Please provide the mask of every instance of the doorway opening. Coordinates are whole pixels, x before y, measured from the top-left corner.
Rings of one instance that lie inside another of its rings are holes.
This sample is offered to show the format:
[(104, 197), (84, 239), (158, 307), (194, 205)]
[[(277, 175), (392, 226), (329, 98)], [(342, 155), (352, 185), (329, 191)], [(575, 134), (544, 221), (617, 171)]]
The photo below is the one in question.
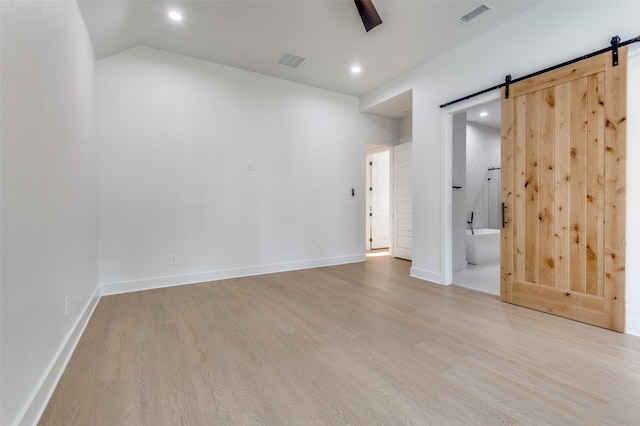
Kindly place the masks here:
[(365, 205), (366, 229), (365, 247), (368, 255), (388, 255), (408, 260), (412, 259), (412, 130), (413, 126), (412, 115), (412, 90), (408, 90), (362, 111), (367, 135), (366, 156), (366, 201)]
[(501, 156), (500, 119), (500, 100), (473, 106), (453, 114), (452, 121), (452, 145), (451, 180), (452, 184), (451, 211), (452, 283), (458, 285), (495, 295), (500, 295), (500, 160)]
[(366, 172), (366, 248), (367, 252), (375, 251), (375, 253), (389, 252), (391, 237), (391, 147), (375, 145), (367, 145)]

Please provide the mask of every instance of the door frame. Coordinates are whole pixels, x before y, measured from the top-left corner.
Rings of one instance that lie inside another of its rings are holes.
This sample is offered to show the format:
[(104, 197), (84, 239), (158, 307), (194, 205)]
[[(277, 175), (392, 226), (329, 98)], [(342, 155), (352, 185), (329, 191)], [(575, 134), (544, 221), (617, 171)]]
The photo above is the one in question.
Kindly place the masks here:
[(500, 99), (500, 91), (492, 93), (487, 93), (451, 106), (442, 111), (441, 116), (442, 133), (444, 136), (442, 140), (442, 180), (443, 184), (441, 201), (442, 209), (443, 226), (441, 228), (441, 255), (442, 284), (447, 285), (451, 285), (453, 280), (453, 222), (452, 218), (453, 212), (452, 176), (453, 172), (453, 116), (477, 106), (495, 101)]

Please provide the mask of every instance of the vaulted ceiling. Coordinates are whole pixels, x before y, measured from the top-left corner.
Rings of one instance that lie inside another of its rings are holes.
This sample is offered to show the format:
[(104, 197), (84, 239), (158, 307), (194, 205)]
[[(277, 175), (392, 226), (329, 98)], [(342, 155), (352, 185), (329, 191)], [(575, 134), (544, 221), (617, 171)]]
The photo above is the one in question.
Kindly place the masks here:
[[(457, 20), (484, 3), (479, 1), (427, 0), (402, 1), (394, 0), (373, 0), (382, 20), (382, 24), (366, 33), (353, 0), (293, 0), (285, 1), (263, 0), (156, 1), (80, 0), (79, 5), (97, 56), (102, 58), (138, 45), (142, 45), (203, 59), (287, 80), (355, 96), (359, 96), (471, 39), (532, 7), (541, 1), (487, 1), (491, 9), (464, 24)], [(306, 58), (296, 69), (276, 62), (284, 51)], [(171, 21), (166, 15), (173, 10), (183, 14), (182, 22)], [(353, 64), (362, 67), (360, 74), (351, 74)]]

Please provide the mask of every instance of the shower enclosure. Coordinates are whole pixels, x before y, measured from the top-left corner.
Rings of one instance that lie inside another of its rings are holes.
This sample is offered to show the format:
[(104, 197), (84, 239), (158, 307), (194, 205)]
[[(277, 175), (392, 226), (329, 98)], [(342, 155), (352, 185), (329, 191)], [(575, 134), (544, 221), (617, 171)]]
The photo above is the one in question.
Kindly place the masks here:
[(500, 229), (500, 167), (493, 167), (488, 169), (486, 182), (487, 204), (487, 208), (488, 228), (493, 229)]
[(478, 215), (480, 218), (479, 229), (474, 229), (474, 211), (470, 212), (470, 220), (467, 222), (468, 228), (466, 232), (466, 255), (467, 263), (475, 265), (495, 262), (499, 261), (500, 251), (499, 252), (500, 218), (500, 167), (490, 167), (487, 172), (485, 181), (481, 187), (478, 196), (479, 201), (476, 205), (484, 210)]

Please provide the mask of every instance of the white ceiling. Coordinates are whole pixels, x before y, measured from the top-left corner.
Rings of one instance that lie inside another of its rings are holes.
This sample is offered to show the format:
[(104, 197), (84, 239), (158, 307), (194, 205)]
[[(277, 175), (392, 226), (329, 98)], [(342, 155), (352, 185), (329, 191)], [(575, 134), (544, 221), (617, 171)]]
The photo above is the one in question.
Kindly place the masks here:
[(364, 111), (368, 113), (400, 119), (405, 117), (411, 114), (413, 102), (412, 95), (412, 90), (407, 91), (395, 96), (369, 108)]
[[(500, 128), (501, 120), (501, 100), (497, 100), (492, 102), (474, 107), (466, 111), (468, 122), (472, 122), (494, 128)], [(486, 115), (482, 116), (483, 111)]]
[[(207, 60), (283, 79), (355, 96), (359, 96), (513, 17), (541, 1), (488, 1), (492, 9), (465, 24), (458, 23), (459, 18), (479, 6), (482, 1), (444, 0), (373, 0), (384, 23), (369, 32), (365, 30), (352, 0), (293, 0), (285, 1), (263, 0), (154, 1), (80, 0), (79, 5), (98, 59), (138, 45), (143, 45)], [(296, 69), (275, 64), (283, 50), (308, 58)], [(171, 9), (181, 12), (184, 18), (181, 22), (170, 21), (166, 15)], [(352, 75), (349, 69), (354, 63), (363, 67), (360, 75)]]

